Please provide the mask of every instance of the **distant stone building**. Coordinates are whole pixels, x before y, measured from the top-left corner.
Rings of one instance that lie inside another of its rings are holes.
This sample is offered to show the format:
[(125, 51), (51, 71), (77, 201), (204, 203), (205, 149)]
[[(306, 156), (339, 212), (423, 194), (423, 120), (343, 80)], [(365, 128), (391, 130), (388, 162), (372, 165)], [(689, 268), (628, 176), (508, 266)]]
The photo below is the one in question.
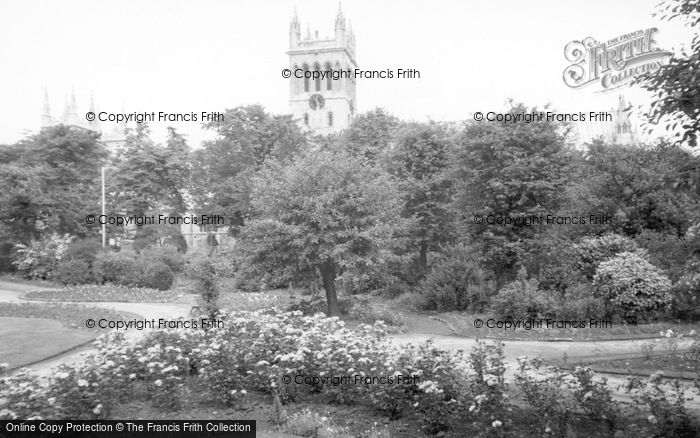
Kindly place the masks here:
[(579, 144), (583, 144), (591, 141), (597, 138), (601, 138), (610, 143), (629, 145), (639, 144), (640, 141), (637, 123), (634, 117), (632, 105), (627, 103), (624, 97), (621, 94), (618, 99), (618, 104), (617, 108), (611, 108), (609, 112), (612, 114), (612, 121), (586, 122), (577, 124), (578, 130)]
[(62, 124), (76, 127), (96, 132), (101, 134), (100, 141), (111, 151), (125, 144), (126, 138), (126, 126), (124, 123), (110, 124), (110, 128), (103, 127), (96, 117), (93, 121), (86, 120), (86, 113), (91, 112), (98, 114), (93, 98), (91, 97), (90, 105), (88, 109), (80, 112), (77, 106), (74, 92), (71, 93), (70, 97), (66, 97), (63, 113), (61, 117), (54, 117), (52, 114), (47, 90), (45, 90), (44, 97), (44, 101), (41, 116), (41, 127), (43, 128)]
[[(356, 81), (353, 74), (357, 66), (355, 54), (355, 37), (351, 27), (347, 25), (341, 9), (339, 9), (335, 21), (334, 37), (320, 38), (317, 30), (312, 36), (308, 25), (304, 37), (301, 36), (301, 27), (296, 11), (291, 21), (289, 35), (289, 62), (291, 72), (289, 105), (291, 113), (304, 129), (322, 134), (335, 133), (349, 126), (356, 109)], [(327, 75), (323, 79), (309, 77), (315, 72), (331, 72), (345, 71), (344, 75), (335, 79)]]

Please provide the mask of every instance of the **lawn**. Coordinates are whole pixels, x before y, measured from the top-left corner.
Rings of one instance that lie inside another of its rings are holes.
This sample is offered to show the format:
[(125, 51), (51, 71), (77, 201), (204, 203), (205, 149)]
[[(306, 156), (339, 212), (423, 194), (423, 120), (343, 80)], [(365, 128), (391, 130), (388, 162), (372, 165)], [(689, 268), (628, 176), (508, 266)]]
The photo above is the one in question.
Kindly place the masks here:
[(29, 291), (22, 298), (29, 300), (37, 300), (53, 302), (169, 302), (174, 300), (181, 295), (176, 292), (168, 290), (165, 291), (154, 289), (129, 287), (117, 285), (78, 285), (76, 286), (68, 286), (58, 289), (46, 289)]
[(94, 336), (107, 330), (98, 328), (90, 329), (86, 328), (85, 324), (87, 319), (93, 319), (97, 321), (101, 319), (116, 320), (126, 320), (134, 317), (135, 315), (121, 313), (108, 309), (71, 304), (47, 303), (16, 303), (0, 302), (0, 317), (4, 317), (40, 319), (46, 319), (55, 320), (61, 323), (67, 328), (81, 330), (87, 332), (92, 332)]
[(39, 318), (28, 318), (0, 317), (0, 354), (1, 362), (6, 362), (12, 368), (26, 365), (55, 355), (80, 345), (94, 338), (94, 333), (84, 330), (77, 330), (65, 327), (61, 322), (55, 320)]
[(0, 302), (0, 354), (1, 362), (6, 362), (12, 367), (24, 365), (47, 358), (82, 344), (94, 338), (107, 330), (98, 328), (88, 329), (85, 324), (87, 319), (125, 320), (134, 316), (118, 313), (112, 310), (95, 307), (50, 303), (14, 303)]
[(592, 362), (585, 364), (599, 372), (612, 372), (627, 373), (643, 375), (651, 375), (660, 370), (665, 376), (679, 377), (683, 377), (695, 379), (700, 378), (700, 357), (696, 354), (694, 355), (686, 351), (673, 354), (631, 357)]
[[(435, 318), (440, 320), (447, 324), (456, 335), (470, 338), (512, 340), (534, 340), (545, 341), (550, 340), (591, 341), (658, 338), (661, 331), (672, 330), (676, 333), (687, 333), (693, 330), (700, 331), (700, 323), (657, 322), (637, 325), (633, 324), (612, 323), (610, 327), (604, 328), (548, 328), (543, 324), (543, 328), (534, 328), (527, 330), (521, 328), (516, 330), (511, 329), (487, 328), (486, 324), (489, 319), (498, 320), (492, 316), (484, 314), (471, 314), (458, 312), (435, 314)], [(476, 320), (483, 322), (484, 326), (480, 328), (475, 328)]]

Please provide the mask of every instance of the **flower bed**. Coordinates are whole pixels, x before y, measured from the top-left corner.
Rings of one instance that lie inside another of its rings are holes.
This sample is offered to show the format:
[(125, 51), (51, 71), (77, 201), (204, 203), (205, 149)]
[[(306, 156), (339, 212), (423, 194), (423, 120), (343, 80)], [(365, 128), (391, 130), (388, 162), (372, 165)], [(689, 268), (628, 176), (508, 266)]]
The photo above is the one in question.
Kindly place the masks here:
[(610, 436), (633, 425), (639, 436), (646, 436), (650, 431), (663, 434), (682, 430), (697, 431), (697, 425), (684, 406), (686, 395), (676, 385), (668, 393), (656, 376), (646, 382), (631, 379), (627, 389), (647, 422), (639, 423), (640, 413), (630, 420), (612, 397), (612, 389), (588, 368), (580, 367), (571, 372), (555, 367), (541, 367), (541, 362), (522, 358), (514, 383), (527, 404), (511, 403), (504, 378), (505, 368), (502, 344), (477, 344), (468, 355), (441, 350), (428, 343), (420, 345), (398, 345), (387, 341), (385, 326), (380, 323), (349, 330), (340, 320), (319, 315), (305, 316), (298, 312), (257, 311), (222, 314), (223, 328), (207, 330), (172, 330), (155, 332), (133, 344), (117, 332), (99, 338), (97, 352), (78, 365), (59, 367), (43, 386), (39, 378), (26, 372), (0, 379), (0, 419), (55, 418), (88, 419), (109, 418), (115, 406), (138, 399), (167, 410), (177, 410), (193, 391), (206, 395), (210, 403), (244, 410), (252, 394), (270, 397), (275, 407), (277, 425), (288, 430), (326, 422), (312, 412), (288, 417), (283, 403), (332, 403), (336, 406), (364, 406), (391, 419), (415, 418), (427, 433), (454, 436), (500, 437), (507, 436), (547, 436), (565, 433), (569, 429), (585, 431), (586, 436)]
[(24, 299), (59, 302), (168, 302), (176, 299), (179, 295), (170, 291), (145, 288), (128, 287), (119, 285), (80, 285), (76, 286), (70, 286), (59, 289), (53, 289), (37, 290), (28, 292), (24, 295)]

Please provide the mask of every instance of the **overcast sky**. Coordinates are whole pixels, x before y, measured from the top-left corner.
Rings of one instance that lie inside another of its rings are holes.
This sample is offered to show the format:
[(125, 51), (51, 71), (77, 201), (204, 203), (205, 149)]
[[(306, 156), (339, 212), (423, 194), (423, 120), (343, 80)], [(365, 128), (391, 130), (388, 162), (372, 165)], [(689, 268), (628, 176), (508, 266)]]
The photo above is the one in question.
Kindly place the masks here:
[[(13, 143), (39, 127), (44, 88), (48, 89), (54, 117), (62, 114), (65, 97), (74, 87), (81, 117), (87, 111), (91, 91), (101, 111), (116, 112), (152, 111), (179, 112), (221, 111), (243, 104), (260, 103), (273, 113), (288, 113), (288, 80), (282, 78), (281, 69), (288, 67), (288, 25), (296, 5), (303, 29), (307, 22), (322, 35), (332, 35), (338, 4), (327, 0), (287, 1), (174, 0), (105, 2), (64, 0), (58, 1), (0, 0), (0, 58), (2, 65), (0, 88), (0, 143)], [(563, 53), (566, 43), (591, 36), (603, 41), (647, 27), (658, 27), (657, 46), (669, 50), (689, 41), (689, 31), (678, 24), (661, 22), (650, 16), (659, 0), (593, 1), (509, 1), (371, 0), (342, 2), (345, 17), (351, 20), (357, 42), (357, 60), (362, 70), (417, 68), (422, 79), (367, 79), (358, 81), (357, 108), (363, 112), (380, 105), (403, 119), (465, 120), (474, 111), (502, 110), (508, 97), (533, 105), (551, 104), (560, 111), (606, 111), (616, 102), (618, 93), (598, 94), (589, 88), (571, 89), (562, 82), (562, 72), (568, 64)], [(207, 136), (197, 123), (174, 124), (195, 146)], [(639, 105), (649, 100), (643, 93), (627, 90), (628, 99)], [(157, 140), (162, 140), (166, 125), (152, 125)]]

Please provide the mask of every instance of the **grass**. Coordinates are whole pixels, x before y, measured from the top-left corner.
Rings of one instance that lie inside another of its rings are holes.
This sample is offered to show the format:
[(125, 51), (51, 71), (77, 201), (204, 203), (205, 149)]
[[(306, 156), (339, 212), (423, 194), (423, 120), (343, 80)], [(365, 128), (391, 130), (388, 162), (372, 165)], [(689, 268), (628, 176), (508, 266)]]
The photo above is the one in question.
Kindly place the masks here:
[[(636, 325), (613, 322), (611, 327), (592, 328), (588, 327), (589, 321), (585, 320), (587, 328), (557, 328), (553, 327), (547, 328), (544, 322), (542, 328), (534, 328), (527, 330), (521, 328), (516, 330), (510, 329), (487, 328), (486, 324), (488, 319), (499, 320), (491, 315), (483, 314), (474, 314), (458, 312), (448, 312), (436, 315), (436, 317), (446, 323), (456, 335), (471, 338), (484, 338), (506, 340), (537, 340), (542, 341), (555, 340), (592, 341), (629, 339), (637, 339), (656, 338), (660, 337), (659, 333), (670, 329), (677, 333), (684, 333), (693, 330), (700, 331), (700, 323), (656, 322)], [(485, 325), (481, 328), (475, 328), (475, 320), (481, 320)]]
[(94, 334), (86, 330), (77, 330), (64, 327), (59, 321), (39, 318), (26, 318), (0, 317), (0, 358), (12, 368), (23, 366), (55, 355), (80, 345), (94, 338)]
[(87, 328), (85, 324), (87, 319), (92, 319), (98, 322), (100, 319), (115, 320), (125, 320), (134, 316), (120, 313), (113, 310), (96, 307), (92, 307), (70, 304), (48, 303), (18, 303), (0, 302), (0, 317), (29, 318), (49, 319), (59, 321), (65, 327), (88, 332), (98, 333), (107, 330), (97, 328), (91, 329)]
[(141, 288), (137, 288), (115, 285), (80, 285), (76, 286), (68, 286), (61, 289), (50, 289), (30, 291), (22, 297), (29, 300), (37, 300), (53, 302), (169, 302), (175, 299), (180, 295), (173, 291), (163, 291), (155, 289)]
[(34, 290), (40, 287), (55, 288), (62, 287), (62, 285), (52, 282), (44, 280), (29, 280), (17, 275), (3, 274), (5, 275), (0, 275), (0, 288), (16, 291), (25, 291)]
[(593, 369), (600, 372), (612, 371), (627, 372), (634, 374), (639, 374), (650, 375), (660, 370), (664, 373), (671, 372), (678, 375), (694, 378), (700, 378), (700, 356), (687, 352), (677, 352), (674, 354), (643, 356), (606, 360), (587, 363)]

